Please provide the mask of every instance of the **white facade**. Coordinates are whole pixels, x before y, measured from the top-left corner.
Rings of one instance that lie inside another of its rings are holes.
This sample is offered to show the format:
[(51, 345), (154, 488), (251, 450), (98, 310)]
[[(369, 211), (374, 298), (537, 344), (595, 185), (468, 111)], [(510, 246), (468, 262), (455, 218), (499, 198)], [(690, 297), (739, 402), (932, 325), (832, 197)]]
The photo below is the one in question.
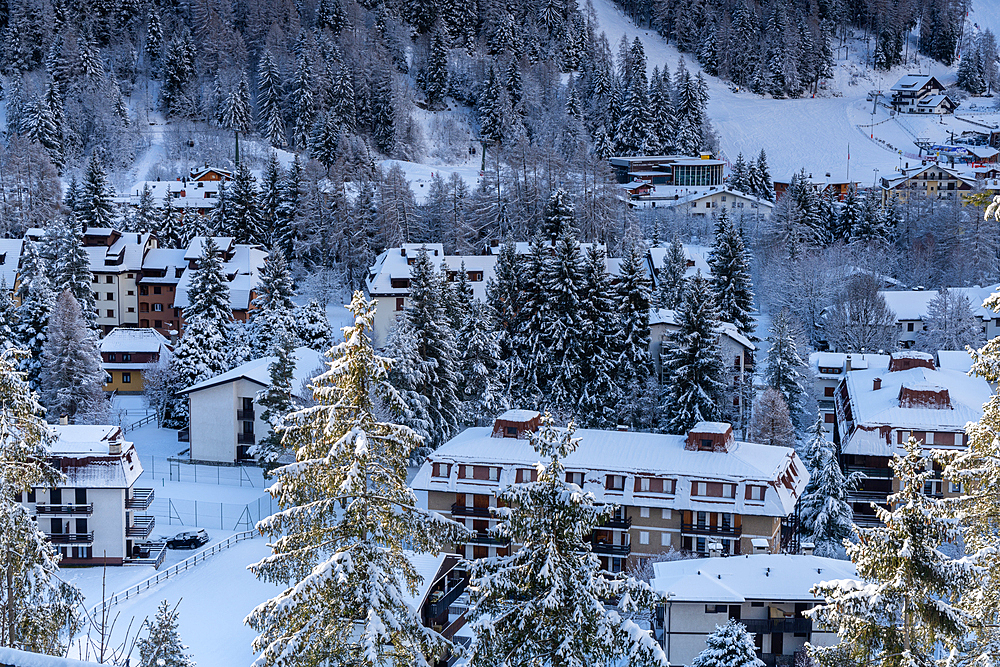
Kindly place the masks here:
[[(939, 293), (935, 290), (891, 290), (879, 292), (885, 299), (887, 305), (896, 315), (898, 338), (903, 347), (909, 348), (914, 345), (920, 332), (925, 330), (929, 304)], [(965, 296), (968, 300), (976, 317), (981, 320), (982, 332), (988, 340), (1000, 335), (1000, 315), (992, 310), (983, 306), (984, 301), (996, 291), (996, 285), (985, 287), (955, 287), (947, 288), (950, 293)]]
[(50, 451), (51, 459), (66, 478), (54, 488), (36, 488), (22, 496), (21, 501), (36, 518), (40, 528), (61, 553), (65, 564), (92, 565), (121, 565), (129, 559), (134, 541), (148, 538), (155, 523), (153, 517), (145, 514), (153, 497), (153, 489), (136, 489), (133, 485), (143, 470), (133, 444), (124, 440), (119, 426), (53, 426), (57, 438)]
[(651, 586), (668, 598), (663, 607), (663, 627), (658, 636), (671, 665), (690, 665), (695, 657), (706, 648), (706, 637), (731, 618), (740, 620), (754, 639), (760, 656), (769, 665), (792, 665), (796, 653), (800, 652), (807, 641), (820, 647), (838, 643), (837, 633), (818, 630), (802, 613), (820, 602), (809, 590), (818, 582), (834, 579), (858, 579), (856, 570), (851, 562), (806, 555), (750, 555), (740, 557), (700, 559), (655, 563)]
[[(190, 411), (190, 458), (194, 461), (229, 463), (251, 460), (250, 448), (271, 433), (270, 425), (262, 418), (262, 410), (257, 404), (257, 395), (269, 386), (269, 367), (276, 357), (263, 357), (240, 366), (216, 377), (203, 381), (181, 391), (188, 396)], [(325, 355), (301, 346), (293, 352), (296, 359), (292, 383), (292, 392), (298, 395), (302, 387), (326, 361)]]

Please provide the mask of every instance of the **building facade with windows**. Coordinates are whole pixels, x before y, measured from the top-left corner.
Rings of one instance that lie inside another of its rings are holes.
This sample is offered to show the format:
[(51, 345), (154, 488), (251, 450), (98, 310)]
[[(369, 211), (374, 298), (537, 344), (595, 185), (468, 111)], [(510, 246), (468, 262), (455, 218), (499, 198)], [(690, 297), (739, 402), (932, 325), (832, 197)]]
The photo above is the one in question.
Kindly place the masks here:
[[(674, 549), (706, 555), (712, 542), (727, 554), (750, 553), (753, 539), (763, 540), (767, 550), (776, 552), (780, 548), (782, 522), (791, 512), (809, 477), (804, 465), (792, 449), (736, 441), (729, 423), (701, 423), (685, 435), (577, 429), (580, 447), (564, 460), (568, 480), (595, 494), (598, 502), (619, 505), (616, 515), (591, 535), (591, 546), (606, 568), (618, 572), (628, 564)], [(467, 559), (505, 554), (511, 546), (497, 540), (487, 531), (497, 524), (489, 509), (497, 505), (497, 493), (509, 485), (535, 480), (538, 457), (528, 441), (541, 419), (535, 411), (512, 410), (498, 417), (492, 427), (470, 427), (431, 453), (411, 483), (423, 505), (464, 523), (474, 533), (470, 543), (455, 546)]]
[(84, 235), (84, 248), (89, 256), (92, 275), (91, 287), (97, 306), (97, 323), (106, 334), (116, 327), (134, 327), (139, 325), (138, 290), (136, 280), (147, 252), (157, 247), (156, 237), (152, 234), (125, 233), (109, 228), (89, 228)]
[(651, 587), (667, 597), (659, 614), (664, 620), (656, 632), (671, 665), (689, 665), (706, 646), (706, 637), (730, 619), (739, 620), (754, 639), (758, 657), (768, 667), (793, 667), (803, 652), (806, 641), (818, 647), (838, 644), (837, 634), (817, 627), (802, 613), (823, 601), (812, 596), (811, 589), (818, 582), (835, 579), (860, 579), (852, 562), (809, 555), (768, 554), (729, 558), (715, 558), (654, 563)]
[[(848, 491), (857, 525), (880, 525), (870, 503), (885, 504), (887, 496), (899, 488), (889, 464), (893, 454), (904, 453), (903, 445), (911, 436), (924, 444), (927, 449), (963, 449), (967, 444), (966, 423), (982, 419), (983, 405), (992, 395), (991, 388), (984, 378), (970, 376), (960, 371), (936, 367), (933, 355), (922, 352), (907, 351), (890, 354), (888, 363), (846, 373), (835, 390), (834, 405), (836, 418), (834, 442), (839, 445), (845, 470), (863, 472), (866, 476), (858, 488)], [(924, 489), (928, 494), (939, 497), (960, 492), (944, 484), (939, 471)]]
[(186, 253), (185, 249), (158, 248), (148, 251), (137, 279), (139, 314), (139, 327), (151, 328), (168, 338), (174, 338), (181, 333), (181, 309), (175, 305), (177, 287), (188, 265), (184, 257)]
[(36, 519), (40, 528), (63, 557), (63, 565), (121, 565), (130, 559), (135, 542), (149, 538), (155, 523), (154, 517), (146, 513), (153, 499), (153, 489), (142, 489), (133, 487), (143, 470), (133, 443), (125, 441), (120, 428), (116, 426), (59, 425), (53, 427), (56, 438), (50, 449), (49, 463), (66, 477), (57, 486), (36, 488), (22, 495), (21, 501)]
[[(235, 463), (254, 460), (251, 448), (270, 433), (270, 425), (262, 418), (262, 411), (257, 405), (257, 396), (270, 385), (269, 366), (277, 357), (264, 357), (241, 365), (218, 376), (200, 382), (179, 392), (188, 398), (190, 411), (189, 436), (191, 460), (218, 463)], [(326, 370), (326, 355), (304, 347), (294, 349), (295, 365), (292, 384), (293, 395), (306, 396), (305, 384), (315, 376), (317, 370)]]
[(99, 344), (102, 358), (102, 368), (107, 372), (107, 381), (104, 387), (105, 391), (123, 393), (141, 393), (145, 386), (145, 372), (162, 360), (168, 359), (170, 352), (167, 339), (153, 328), (116, 328), (103, 338)]

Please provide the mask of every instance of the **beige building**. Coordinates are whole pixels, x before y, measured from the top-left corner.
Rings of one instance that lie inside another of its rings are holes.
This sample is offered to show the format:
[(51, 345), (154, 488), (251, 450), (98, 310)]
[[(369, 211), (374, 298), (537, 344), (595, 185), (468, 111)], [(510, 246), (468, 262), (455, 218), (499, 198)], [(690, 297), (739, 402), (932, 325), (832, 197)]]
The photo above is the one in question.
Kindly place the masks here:
[[(617, 514), (591, 536), (592, 549), (610, 571), (620, 571), (628, 564), (672, 549), (707, 554), (713, 542), (725, 554), (750, 554), (755, 538), (770, 553), (780, 550), (782, 520), (791, 513), (809, 478), (804, 465), (792, 449), (735, 441), (730, 424), (703, 422), (686, 435), (675, 435), (583, 429), (575, 431), (581, 446), (564, 460), (569, 481), (594, 494), (599, 502), (620, 505)], [(455, 546), (468, 559), (506, 553), (509, 547), (486, 532), (496, 524), (488, 508), (497, 506), (497, 493), (508, 485), (534, 480), (537, 456), (527, 437), (539, 426), (538, 412), (514, 409), (498, 417), (493, 427), (471, 427), (432, 452), (411, 483), (426, 506), (462, 522), (475, 534), (468, 544)]]

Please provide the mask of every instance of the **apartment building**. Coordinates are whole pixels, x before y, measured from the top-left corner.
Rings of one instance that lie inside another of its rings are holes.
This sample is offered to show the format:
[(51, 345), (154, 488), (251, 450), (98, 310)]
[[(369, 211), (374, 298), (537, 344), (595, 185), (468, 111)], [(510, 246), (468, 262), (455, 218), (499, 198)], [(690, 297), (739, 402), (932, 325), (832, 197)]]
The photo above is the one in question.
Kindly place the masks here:
[[(750, 554), (754, 540), (770, 553), (779, 551), (783, 521), (792, 511), (809, 478), (805, 466), (792, 449), (735, 441), (730, 424), (702, 422), (685, 435), (579, 429), (580, 447), (564, 460), (568, 480), (595, 494), (598, 502), (618, 504), (617, 514), (592, 535), (591, 547), (610, 571), (619, 571), (632, 562), (673, 549), (707, 555), (713, 542), (723, 554)], [(489, 510), (497, 505), (497, 494), (508, 485), (535, 480), (538, 457), (528, 438), (539, 426), (540, 414), (534, 411), (512, 410), (498, 417), (492, 427), (470, 427), (431, 453), (411, 483), (425, 506), (464, 523), (474, 533), (470, 543), (455, 546), (468, 559), (504, 554), (510, 548), (487, 533), (496, 522)]]
[(109, 228), (89, 228), (84, 235), (84, 248), (89, 257), (92, 276), (91, 288), (97, 303), (97, 323), (106, 334), (116, 327), (138, 326), (139, 322), (136, 277), (141, 270), (144, 257), (149, 250), (157, 247), (156, 237), (152, 234), (125, 233)]
[[(229, 293), (234, 320), (246, 321), (250, 307), (255, 296), (261, 270), (268, 253), (258, 246), (238, 244), (230, 237), (212, 237), (219, 249)], [(183, 259), (186, 266), (175, 287), (172, 312), (177, 313), (178, 323), (183, 328), (183, 308), (188, 307), (188, 291), (198, 265), (198, 260), (202, 255), (206, 237), (195, 237), (184, 252)], [(152, 283), (154, 293), (156, 283)]]
[(39, 526), (62, 555), (64, 565), (120, 565), (129, 561), (136, 541), (148, 539), (155, 524), (155, 518), (146, 514), (154, 495), (153, 489), (140, 489), (133, 486), (143, 470), (133, 443), (124, 440), (120, 427), (108, 425), (59, 425), (53, 427), (56, 439), (50, 449), (49, 463), (62, 472), (66, 479), (55, 487), (41, 487), (22, 494), (21, 501), (37, 519)]

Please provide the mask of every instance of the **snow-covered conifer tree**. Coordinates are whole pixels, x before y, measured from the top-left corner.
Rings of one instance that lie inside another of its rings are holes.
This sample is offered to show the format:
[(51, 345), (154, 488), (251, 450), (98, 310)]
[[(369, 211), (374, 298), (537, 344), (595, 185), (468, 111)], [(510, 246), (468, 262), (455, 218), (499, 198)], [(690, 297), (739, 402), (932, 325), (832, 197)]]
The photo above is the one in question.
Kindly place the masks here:
[(296, 307), (293, 313), (293, 318), (295, 325), (295, 333), (301, 345), (320, 352), (326, 352), (333, 343), (333, 332), (325, 310), (316, 299), (311, 299), (306, 304)]
[(256, 180), (246, 163), (241, 162), (237, 167), (229, 194), (229, 206), (226, 218), (227, 226), (217, 231), (234, 238), (236, 243), (245, 244), (262, 244), (265, 240), (258, 207), (258, 193), (256, 185)]
[(576, 410), (580, 423), (589, 428), (614, 428), (619, 420), (617, 409), (625, 392), (619, 382), (619, 372), (622, 366), (619, 305), (622, 299), (616, 299), (610, 277), (607, 272), (605, 253), (598, 244), (589, 246), (584, 259), (580, 311), (582, 330), (581, 368), (580, 373), (581, 383), (580, 396)]
[(580, 395), (582, 380), (581, 376), (584, 330), (581, 308), (584, 284), (583, 263), (579, 244), (572, 234), (573, 227), (563, 227), (563, 231), (554, 244), (552, 254), (544, 262), (541, 280), (548, 304), (542, 319), (540, 334), (543, 345), (535, 350), (535, 365), (548, 367), (547, 381), (544, 387), (547, 402), (556, 410), (567, 415), (574, 414)]
[(292, 98), (294, 102), (294, 110), (295, 122), (293, 134), (293, 142), (296, 147), (303, 148), (308, 147), (308, 141), (317, 113), (313, 92), (313, 82), (311, 74), (312, 64), (303, 51), (298, 57), (295, 76), (292, 86)]
[(644, 392), (653, 369), (652, 360), (649, 353), (650, 341), (650, 283), (645, 271), (643, 257), (640, 249), (634, 246), (624, 251), (616, 291), (617, 303), (616, 310), (620, 319), (620, 346), (621, 352), (617, 373), (617, 381), (625, 399), (619, 406), (620, 420), (634, 428), (638, 427), (637, 415), (632, 411), (638, 404), (638, 396)]
[(740, 332), (749, 339), (754, 340), (755, 321), (752, 314), (754, 296), (750, 274), (750, 258), (740, 232), (729, 218), (728, 209), (723, 208), (717, 220), (714, 245), (709, 257), (712, 285), (720, 320), (735, 324)]
[(57, 579), (60, 556), (20, 500), (31, 488), (56, 485), (61, 479), (61, 474), (46, 463), (52, 433), (41, 417), (43, 410), (17, 367), (24, 352), (12, 348), (0, 352), (0, 576), (5, 584), (0, 589), (0, 646), (62, 657), (71, 636), (78, 626), (76, 610), (80, 594), (75, 588)]
[(96, 150), (91, 156), (87, 166), (81, 186), (80, 195), (75, 208), (78, 218), (85, 228), (101, 228), (112, 227), (115, 214), (112, 201), (113, 189), (108, 181), (106, 172)]
[(512, 402), (517, 405), (536, 405), (541, 402), (550, 371), (547, 340), (543, 333), (547, 327), (549, 302), (549, 297), (543, 278), (550, 256), (549, 247), (539, 234), (531, 240), (527, 257), (519, 260), (520, 283), (519, 314), (514, 340), (514, 353), (512, 357), (518, 365), (512, 369), (511, 391)]
[(250, 454), (264, 461), (274, 461), (286, 451), (282, 448), (280, 428), (284, 417), (300, 407), (294, 403), (292, 384), (296, 362), (293, 352), (294, 341), (287, 331), (281, 331), (273, 349), (270, 353), (275, 359), (268, 365), (269, 381), (268, 387), (257, 394), (256, 403), (264, 409), (261, 415), (261, 420), (269, 424), (271, 432), (259, 440), (250, 450)]
[(282, 336), (288, 335), (295, 348), (297, 323), (294, 319), (295, 305), (293, 301), (294, 292), (293, 281), (286, 259), (280, 249), (276, 249), (269, 253), (260, 272), (256, 298), (254, 299), (248, 322), (252, 339), (253, 352), (257, 357), (275, 354), (276, 344)]
[(166, 410), (165, 425), (171, 428), (183, 428), (188, 424), (189, 408), (186, 396), (177, 396), (175, 392), (224, 372), (230, 367), (231, 356), (229, 352), (231, 343), (227, 340), (226, 329), (217, 322), (202, 316), (196, 316), (186, 322), (183, 334), (171, 359), (171, 375), (175, 382), (172, 400)]
[(475, 426), (485, 425), (508, 406), (503, 379), (500, 374), (500, 350), (497, 340), (498, 335), (493, 325), (491, 309), (475, 299), (464, 315), (462, 325), (458, 332), (461, 348), (459, 363), (461, 376), (461, 396), (463, 400), (463, 423)]
[(800, 529), (803, 539), (814, 543), (816, 555), (837, 558), (844, 558), (844, 540), (853, 536), (853, 510), (848, 501), (848, 492), (859, 484), (861, 473), (853, 472), (845, 477), (838, 461), (834, 445), (827, 439), (822, 414), (810, 429), (810, 437), (805, 450), (805, 462), (810, 474), (809, 481), (799, 502), (800, 520)]
[(574, 208), (569, 194), (565, 189), (559, 188), (552, 192), (546, 204), (542, 225), (542, 232), (547, 240), (555, 241), (566, 231), (573, 236), (576, 236)]
[(282, 107), (282, 84), (278, 67), (270, 51), (266, 49), (259, 63), (258, 80), (258, 128), (262, 136), (266, 138), (274, 147), (281, 148), (286, 144), (285, 133), (285, 126)]
[(672, 310), (676, 310), (682, 302), (687, 266), (687, 258), (682, 244), (679, 237), (675, 235), (664, 256), (663, 265), (658, 275), (658, 280), (656, 301), (658, 307)]
[(401, 408), (386, 381), (391, 360), (376, 355), (370, 340), (376, 306), (357, 291), (350, 302), (355, 324), (344, 328), (345, 342), (332, 349), (328, 370), (313, 380), (315, 405), (288, 416), (282, 444), (296, 453), (296, 463), (275, 470), (276, 483), (269, 489), (284, 510), (261, 521), (257, 528), (272, 537), (272, 555), (249, 567), (258, 578), (288, 587), (277, 596), (254, 609), (245, 621), (259, 633), (252, 646), (260, 655), (254, 667), (318, 667), (336, 656), (336, 661), (363, 667), (427, 667), (450, 643), (438, 633), (424, 626), (417, 610), (406, 601), (421, 579), (405, 549), (418, 553), (436, 553), (444, 542), (462, 540), (463, 528), (433, 512), (419, 508), (415, 494), (406, 485), (406, 457), (420, 442), (415, 433), (404, 425), (376, 421), (376, 395), (393, 410)]
[(185, 311), (185, 319), (204, 318), (223, 328), (232, 318), (232, 310), (227, 282), (221, 260), (221, 253), (214, 239), (208, 236), (204, 240), (197, 266), (188, 291), (189, 304)]
[(40, 389), (41, 356), (47, 332), (49, 319), (55, 300), (55, 294), (48, 279), (47, 263), (40, 256), (34, 242), (25, 239), (19, 275), (20, 281), (17, 294), (20, 304), (17, 309), (15, 328), (17, 347), (27, 352), (20, 357), (21, 370), (25, 372), (26, 381), (34, 392)]
[(956, 543), (965, 531), (954, 519), (946, 516), (941, 502), (924, 495), (924, 485), (935, 474), (918, 442), (911, 437), (905, 446), (906, 455), (895, 455), (890, 463), (900, 490), (887, 498), (890, 509), (877, 505), (873, 506), (883, 526), (857, 529), (859, 540), (846, 546), (847, 554), (857, 568), (861, 581), (835, 580), (818, 583), (811, 592), (826, 601), (807, 613), (818, 625), (837, 632), (841, 641), (839, 646), (810, 646), (809, 655), (823, 666), (842, 665), (845, 652), (852, 664), (877, 663), (885, 667), (906, 667), (935, 664), (936, 655), (963, 648), (975, 619), (958, 605), (963, 593), (982, 575), (975, 554), (957, 560), (940, 550), (943, 545)]
[(187, 239), (183, 229), (183, 224), (179, 214), (172, 205), (170, 195), (168, 191), (158, 211), (158, 218), (157, 237), (160, 248), (177, 248), (182, 247)]
[(687, 283), (682, 304), (677, 312), (678, 330), (671, 333), (664, 344), (663, 391), (662, 406), (665, 430), (670, 433), (684, 434), (699, 421), (716, 421), (721, 415), (722, 393), (725, 388), (725, 369), (721, 356), (719, 322), (707, 281), (699, 273)]
[(42, 400), (48, 410), (49, 417), (54, 420), (66, 414), (72, 423), (105, 423), (108, 411), (108, 401), (103, 390), (106, 374), (101, 365), (101, 358), (96, 335), (81, 312), (79, 303), (68, 289), (64, 289), (56, 301), (50, 316), (43, 348), (40, 380)]
[(777, 389), (782, 395), (793, 420), (798, 425), (802, 425), (805, 391), (803, 384), (806, 364), (798, 351), (798, 345), (790, 313), (787, 308), (782, 308), (773, 318), (767, 340), (770, 344), (765, 371), (765, 380), (768, 386)]
[(758, 397), (754, 404), (749, 436), (751, 441), (762, 444), (790, 447), (795, 444), (795, 433), (790, 416), (788, 407), (781, 393), (772, 387), (767, 387)]
[(431, 37), (430, 50), (424, 84), (425, 89), (429, 103), (433, 105), (439, 103), (448, 92), (448, 52), (443, 29), (437, 28)]
[(5, 276), (0, 279), (0, 351), (10, 347), (17, 347), (17, 342), (16, 329), (18, 313), (12, 297), (11, 289), (7, 285)]
[(495, 273), (488, 283), (486, 300), (489, 306), (493, 323), (498, 335), (499, 356), (504, 366), (503, 373), (505, 387), (509, 388), (511, 373), (520, 365), (514, 355), (518, 348), (517, 341), (521, 306), (520, 265), (514, 242), (508, 238), (501, 245), (495, 266)]
[(53, 290), (57, 293), (67, 289), (73, 294), (89, 327), (97, 329), (96, 321), (98, 316), (97, 305), (91, 286), (92, 274), (90, 266), (90, 259), (84, 246), (83, 230), (75, 216), (71, 213), (49, 229), (50, 236), (47, 238), (48, 250), (52, 258), (51, 269), (51, 278)]
[(196, 663), (186, 651), (188, 647), (182, 644), (178, 629), (178, 610), (179, 602), (171, 608), (168, 601), (164, 600), (159, 604), (155, 617), (145, 622), (146, 636), (137, 639), (136, 645), (139, 650), (139, 667), (194, 667)]
[(250, 105), (250, 93), (246, 73), (242, 72), (239, 79), (232, 87), (226, 99), (223, 111), (223, 127), (238, 132), (249, 132), (252, 126), (252, 113)]
[(755, 164), (758, 174), (757, 191), (752, 193), (759, 198), (764, 200), (773, 202), (775, 197), (773, 185), (767, 161), (765, 150), (762, 148)]
[(753, 194), (751, 188), (749, 168), (741, 151), (733, 164), (728, 181), (728, 185), (731, 189), (748, 194)]
[[(579, 445), (572, 426), (558, 430), (547, 413), (531, 443), (543, 462), (536, 464), (538, 481), (508, 486), (499, 496), (504, 507), (493, 510), (500, 521), (491, 536), (519, 545), (511, 554), (473, 560), (471, 568), (473, 605), (469, 615), (474, 637), (468, 651), (468, 664), (473, 667), (507, 664), (532, 664), (542, 660), (547, 664), (564, 666), (617, 664), (622, 660), (634, 665), (667, 667), (666, 657), (655, 638), (623, 615), (642, 609), (651, 609), (660, 597), (644, 582), (603, 570), (599, 559), (584, 539), (617, 509), (613, 504), (598, 505), (594, 495), (567, 481), (563, 462)], [(604, 604), (618, 598), (618, 609), (610, 610)]]
[(764, 667), (764, 663), (757, 656), (753, 637), (749, 634), (745, 626), (737, 620), (731, 619), (725, 625), (717, 626), (715, 631), (705, 638), (706, 648), (697, 655), (691, 662), (691, 667)]

